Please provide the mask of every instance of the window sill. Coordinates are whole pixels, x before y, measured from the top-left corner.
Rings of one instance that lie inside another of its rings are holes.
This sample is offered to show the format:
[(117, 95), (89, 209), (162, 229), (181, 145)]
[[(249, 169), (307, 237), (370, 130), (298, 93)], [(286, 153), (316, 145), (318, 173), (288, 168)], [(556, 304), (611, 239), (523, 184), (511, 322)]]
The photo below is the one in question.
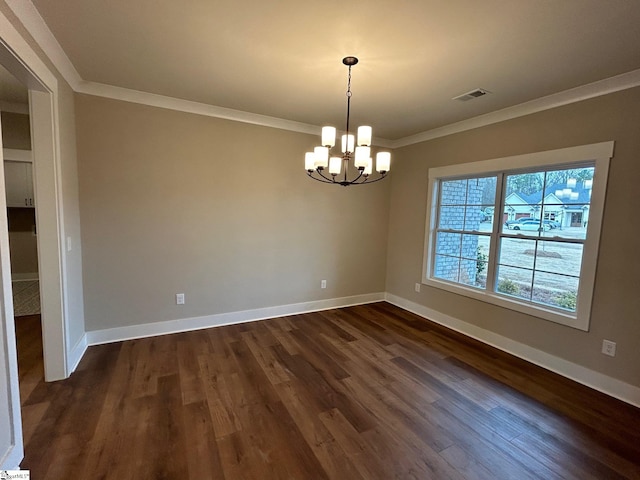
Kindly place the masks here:
[(566, 313), (541, 306), (533, 306), (530, 304), (507, 298), (497, 294), (483, 291), (431, 278), (423, 279), (422, 284), (444, 290), (508, 309), (546, 320), (555, 323), (563, 325), (584, 331), (588, 331), (589, 319), (589, 314), (585, 315)]

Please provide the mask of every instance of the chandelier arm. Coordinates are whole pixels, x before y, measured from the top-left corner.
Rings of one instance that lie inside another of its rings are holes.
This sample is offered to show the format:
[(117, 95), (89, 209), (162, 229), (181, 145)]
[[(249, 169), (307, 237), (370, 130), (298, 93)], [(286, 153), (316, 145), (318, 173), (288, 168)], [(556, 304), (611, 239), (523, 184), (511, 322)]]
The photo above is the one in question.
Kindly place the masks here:
[[(351, 184), (355, 183), (363, 176), (364, 170), (359, 170), (359, 175), (350, 182)], [(357, 182), (360, 183), (365, 183), (363, 182)], [(366, 182), (366, 178), (365, 176), (365, 180)]]
[(335, 183), (335, 182), (329, 179), (326, 179), (326, 177), (320, 178), (313, 176), (313, 172), (307, 172), (309, 177), (314, 180), (324, 183)]
[(377, 178), (373, 180), (370, 180), (370, 177), (366, 177), (368, 178), (363, 182), (360, 182), (361, 184), (366, 182), (367, 183), (369, 184), (377, 182), (385, 178), (386, 178), (386, 173), (384, 174), (378, 174), (381, 175)]
[(316, 170), (316, 174), (317, 172), (319, 175), (330, 183), (336, 183), (335, 181), (335, 177), (330, 178), (324, 175), (321, 170)]

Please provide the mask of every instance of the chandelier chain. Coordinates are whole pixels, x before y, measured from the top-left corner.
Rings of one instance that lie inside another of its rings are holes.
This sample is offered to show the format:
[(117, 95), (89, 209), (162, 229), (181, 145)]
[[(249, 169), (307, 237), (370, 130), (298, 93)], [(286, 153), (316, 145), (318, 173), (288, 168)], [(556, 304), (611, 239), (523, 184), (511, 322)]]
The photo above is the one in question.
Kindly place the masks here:
[(347, 136), (349, 135), (349, 131), (350, 111), (350, 102), (352, 94), (351, 89), (351, 65), (349, 65), (348, 70), (348, 87), (346, 95), (347, 97), (347, 109), (346, 128), (346, 132)]

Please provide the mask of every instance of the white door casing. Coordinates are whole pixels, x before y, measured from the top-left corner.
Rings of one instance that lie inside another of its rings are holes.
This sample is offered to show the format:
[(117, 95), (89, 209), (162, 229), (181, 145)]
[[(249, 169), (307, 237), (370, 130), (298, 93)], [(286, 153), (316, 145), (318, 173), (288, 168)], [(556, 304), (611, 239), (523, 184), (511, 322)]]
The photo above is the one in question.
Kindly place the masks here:
[[(0, 465), (12, 468), (23, 456), (21, 420), (17, 365), (17, 359), (11, 281), (8, 232), (6, 202), (4, 191), (4, 169), (0, 169), (0, 182), (2, 193), (0, 199), (0, 345)], [(0, 148), (0, 160), (2, 160), (2, 152)], [(2, 142), (0, 134), (0, 147)]]
[[(66, 337), (67, 311), (65, 259), (65, 252), (62, 247), (64, 236), (59, 141), (58, 84), (55, 76), (5, 16), (0, 11), (0, 63), (29, 89), (33, 160), (35, 185), (36, 206), (41, 294), (44, 353), (45, 380), (50, 381), (66, 378), (71, 371), (67, 361), (68, 341)], [(23, 457), (23, 446), (12, 295), (11, 284), (4, 176), (3, 170), (0, 174), (0, 275), (0, 470), (17, 468)]]

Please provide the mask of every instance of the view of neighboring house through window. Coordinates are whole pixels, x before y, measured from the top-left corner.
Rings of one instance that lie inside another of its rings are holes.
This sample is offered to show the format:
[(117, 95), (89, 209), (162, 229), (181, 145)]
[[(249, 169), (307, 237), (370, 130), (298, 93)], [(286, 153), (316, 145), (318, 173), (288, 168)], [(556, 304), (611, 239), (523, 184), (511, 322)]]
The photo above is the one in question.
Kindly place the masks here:
[[(497, 292), (540, 304), (575, 312), (582, 260), (583, 245), (586, 235), (594, 171), (593, 165), (583, 167), (505, 175), (504, 223), (500, 233), (500, 246), (498, 255)], [(508, 221), (523, 219), (520, 223)]]
[[(587, 326), (595, 272), (595, 262), (609, 158), (612, 151), (612, 142), (559, 150), (555, 161), (551, 152), (526, 155), (518, 159), (522, 165), (502, 159), (440, 168), (430, 170), (430, 200), (423, 282), (562, 323), (583, 328)], [(592, 200), (594, 185), (599, 193), (595, 202), (595, 218)], [(593, 147), (594, 155), (588, 155), (586, 147)], [(591, 221), (592, 217), (596, 219), (595, 227)]]

